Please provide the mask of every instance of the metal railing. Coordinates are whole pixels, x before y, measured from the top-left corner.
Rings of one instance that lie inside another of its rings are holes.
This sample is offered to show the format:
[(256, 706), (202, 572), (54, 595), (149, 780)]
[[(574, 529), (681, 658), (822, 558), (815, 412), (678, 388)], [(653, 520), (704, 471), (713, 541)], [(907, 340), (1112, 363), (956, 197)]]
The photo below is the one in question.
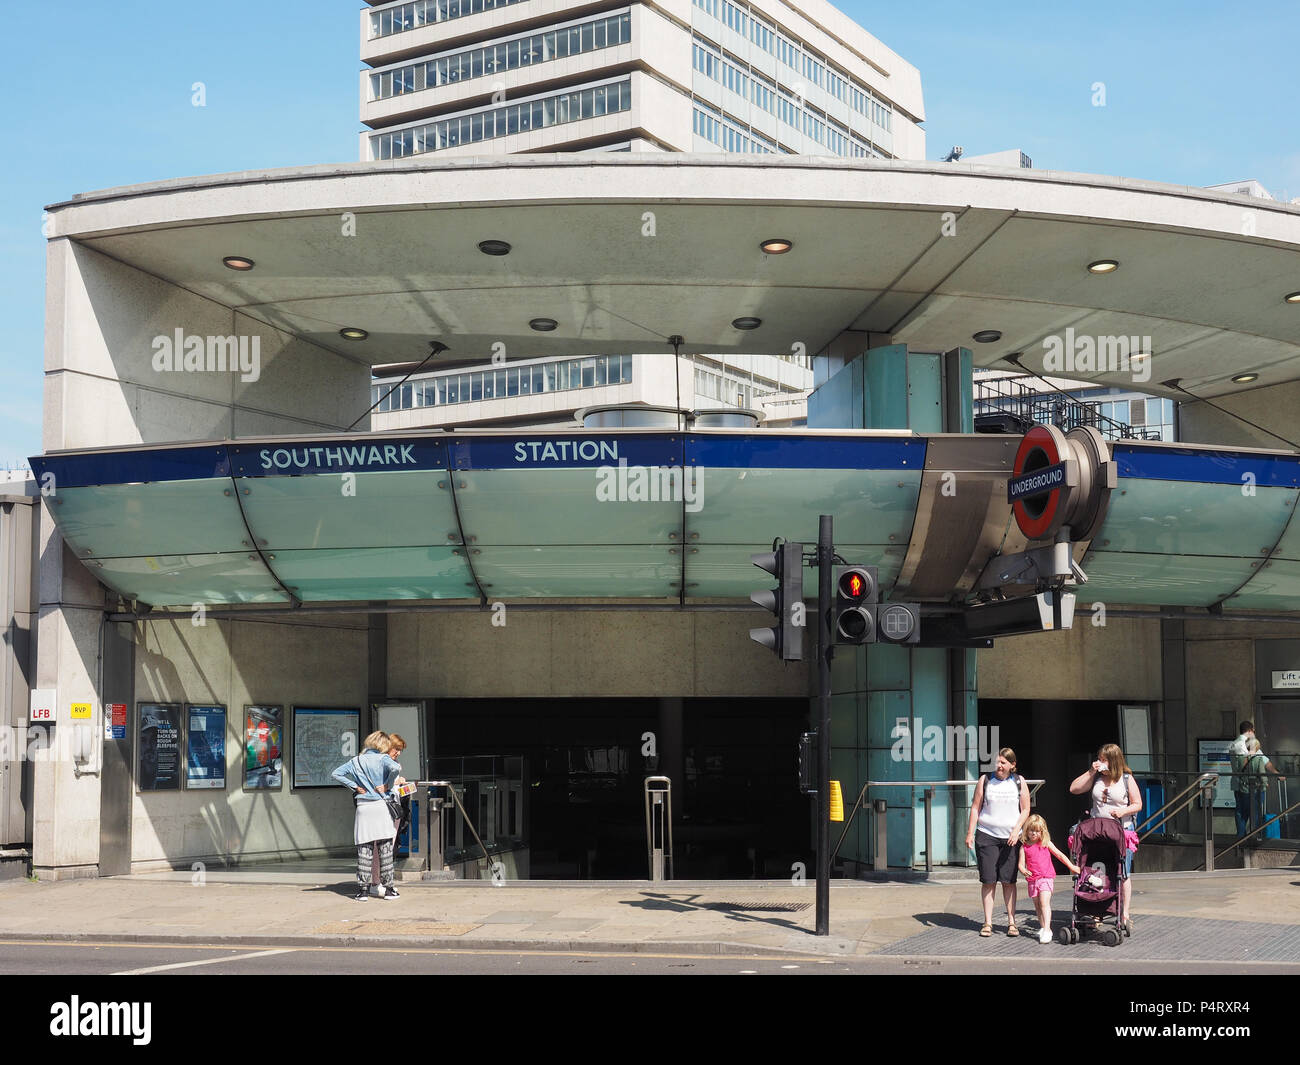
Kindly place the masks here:
[[(975, 787), (981, 778), (968, 780), (924, 781), (868, 781), (863, 785), (846, 821), (845, 827), (830, 856), (832, 863), (847, 836), (858, 811), (862, 806), (867, 790), (874, 787), (902, 787), (923, 791), (921, 800), (924, 806), (925, 866), (927, 874), (933, 870), (933, 845), (932, 814), (935, 789), (939, 787)], [(876, 816), (876, 842), (873, 858), (873, 869), (878, 872), (887, 870), (887, 802), (883, 799), (875, 799), (873, 803)], [(1046, 781), (1039, 779), (1023, 779), (1024, 783), (1029, 786), (1031, 807), (1037, 792)]]
[(1026, 385), (1021, 378), (997, 378), (976, 381), (974, 388), (974, 415), (1001, 413), (1009, 416), (1027, 428), (1035, 423), (1052, 424), (1066, 431), (1079, 426), (1089, 426), (1097, 429), (1108, 439), (1160, 440), (1162, 434), (1157, 430), (1134, 426), (1108, 417), (1100, 412), (1097, 402), (1082, 400), (1056, 392), (1043, 392)]
[(1262, 824), (1236, 841), (1223, 851), (1216, 854), (1210, 854), (1207, 850), (1207, 871), (1213, 871), (1215, 861), (1239, 847), (1283, 818), (1300, 808), (1300, 800), (1270, 818)]

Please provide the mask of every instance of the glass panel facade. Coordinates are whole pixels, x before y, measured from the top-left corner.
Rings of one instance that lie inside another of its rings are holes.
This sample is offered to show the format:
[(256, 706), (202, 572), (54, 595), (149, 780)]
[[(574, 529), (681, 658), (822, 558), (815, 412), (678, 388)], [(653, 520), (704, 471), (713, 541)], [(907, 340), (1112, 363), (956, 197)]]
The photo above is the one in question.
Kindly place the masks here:
[(544, 363), (523, 367), (455, 374), (401, 385), (377, 384), (372, 386), (372, 400), (378, 413), (542, 393), (632, 383), (632, 355), (608, 355)]
[(602, 115), (631, 110), (631, 82), (625, 80), (537, 100), (448, 118), (422, 126), (375, 135), (370, 138), (373, 159), (381, 160), (421, 154), (573, 121), (595, 114), (598, 99)]
[(430, 24), (442, 22), (512, 5), (523, 0), (417, 0), (399, 6), (372, 12), (370, 24), (370, 35), (372, 39), (409, 31)]
[(371, 97), (377, 100), (489, 75), (496, 75), (524, 66), (630, 42), (630, 14), (625, 12), (594, 21), (519, 38), (424, 61), (394, 70), (378, 72), (371, 75)]
[[(892, 131), (892, 107), (878, 97), (868, 88), (853, 80), (848, 73), (837, 69), (820, 56), (816, 56), (805, 46), (765, 23), (746, 5), (725, 0), (692, 0), (694, 6), (774, 56), (805, 85), (810, 83), (823, 88), (837, 99), (848, 102), (853, 109), (885, 131)], [(851, 150), (840, 154), (885, 156), (881, 152), (873, 150)], [(800, 122), (796, 120), (788, 123), (800, 129)], [(717, 74), (705, 71), (711, 77), (720, 80)]]
[[(742, 62), (722, 53), (717, 47), (698, 35), (693, 36), (693, 68), (762, 110), (774, 115), (784, 124), (826, 147), (834, 154), (847, 157), (888, 157), (868, 142), (825, 115), (820, 109), (805, 103), (793, 93)], [(697, 134), (728, 151), (745, 152), (779, 152), (783, 149), (747, 125), (725, 116), (703, 101), (696, 100), (694, 129)], [(870, 108), (872, 100), (862, 93), (862, 107)]]

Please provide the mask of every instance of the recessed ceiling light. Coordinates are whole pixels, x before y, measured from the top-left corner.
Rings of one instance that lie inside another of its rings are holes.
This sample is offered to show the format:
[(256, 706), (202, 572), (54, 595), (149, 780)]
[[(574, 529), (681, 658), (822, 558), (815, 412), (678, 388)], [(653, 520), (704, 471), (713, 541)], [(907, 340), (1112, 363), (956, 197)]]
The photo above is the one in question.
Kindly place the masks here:
[(1300, 304), (1300, 291), (1296, 291), (1288, 294), (1284, 297), (1284, 301), (1291, 304)]
[(368, 331), (357, 327), (346, 327), (339, 330), (339, 334), (342, 338), (354, 341), (360, 341), (368, 338)]
[(783, 254), (791, 250), (793, 246), (793, 241), (785, 238), (770, 238), (760, 243), (760, 249), (764, 252), (771, 255), (778, 255)]
[(762, 323), (762, 319), (755, 317), (741, 317), (732, 321), (732, 326), (737, 329), (746, 331), (757, 329)]
[(557, 327), (557, 320), (546, 318), (536, 318), (529, 321), (529, 327), (535, 331), (544, 332), (554, 331)]
[(491, 239), (479, 241), (477, 247), (482, 253), (492, 256), (504, 256), (509, 254), (513, 247), (507, 242), (501, 240)]
[(1002, 334), (999, 330), (982, 330), (977, 332), (972, 335), (972, 339), (980, 343), (990, 343), (998, 341), (1002, 338)]
[(1118, 268), (1119, 264), (1118, 260), (1108, 259), (1104, 259), (1089, 263), (1087, 267), (1088, 271), (1095, 274), (1107, 274), (1113, 272)]
[(1231, 380), (1235, 383), (1249, 383), (1258, 379), (1259, 375), (1256, 373), (1244, 373), (1232, 377)]
[(232, 255), (224, 257), (222, 261), (225, 266), (233, 270), (242, 271), (247, 271), (252, 270), (255, 264), (253, 260), (245, 256)]

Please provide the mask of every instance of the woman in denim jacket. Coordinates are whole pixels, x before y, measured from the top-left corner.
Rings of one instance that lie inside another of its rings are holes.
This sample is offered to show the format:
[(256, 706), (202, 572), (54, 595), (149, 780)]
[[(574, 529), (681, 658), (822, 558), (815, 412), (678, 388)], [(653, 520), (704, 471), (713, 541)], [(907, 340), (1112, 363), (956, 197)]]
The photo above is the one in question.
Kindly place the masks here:
[(395, 899), (400, 896), (394, 886), (393, 844), (394, 823), (384, 798), (388, 791), (399, 779), (399, 765), (388, 756), (391, 744), (388, 734), (376, 730), (365, 738), (362, 752), (333, 771), (332, 777), (355, 792), (354, 841), (357, 845), (359, 890), (355, 897), (356, 901), (367, 901), (370, 890), (378, 881), (380, 898)]

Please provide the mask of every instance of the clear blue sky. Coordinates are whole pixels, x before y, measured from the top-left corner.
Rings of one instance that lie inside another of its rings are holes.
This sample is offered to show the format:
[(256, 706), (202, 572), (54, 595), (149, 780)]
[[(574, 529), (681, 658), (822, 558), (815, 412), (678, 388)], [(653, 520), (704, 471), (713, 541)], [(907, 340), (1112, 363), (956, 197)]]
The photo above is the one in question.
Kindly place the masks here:
[[(111, 0), (5, 5), (7, 59), (0, 73), (0, 98), (7, 99), (0, 142), (9, 145), (0, 228), (0, 303), (7, 326), (0, 342), (0, 468), (38, 452), (42, 388), (44, 277), (43, 206), (85, 191), (170, 177), (358, 159), (359, 8), (357, 0), (227, 0), (209, 5)], [(995, 4), (936, 2), (882, 5), (844, 0), (837, 6), (920, 70), (926, 103), (928, 156), (940, 159), (954, 143), (974, 154), (1018, 146), (1041, 168), (1093, 172), (1194, 185), (1256, 177), (1277, 196), (1300, 197), (1300, 69), (1294, 50), (1300, 35), (1300, 8), (1289, 2), (1227, 10), (1220, 4), (1155, 0), (1139, 5), (1106, 2), (1060, 5), (1008, 0)], [(1106, 83), (1106, 107), (1092, 107), (1092, 84)], [(191, 107), (192, 83), (206, 86), (206, 107)]]

